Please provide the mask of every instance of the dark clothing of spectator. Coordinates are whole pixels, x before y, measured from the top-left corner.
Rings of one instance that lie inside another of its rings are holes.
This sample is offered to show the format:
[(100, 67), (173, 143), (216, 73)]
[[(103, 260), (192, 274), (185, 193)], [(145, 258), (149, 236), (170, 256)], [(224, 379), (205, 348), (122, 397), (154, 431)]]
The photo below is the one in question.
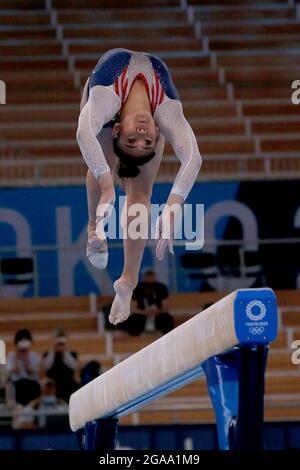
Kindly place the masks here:
[[(138, 313), (133, 313), (123, 324), (127, 332), (132, 336), (139, 336), (146, 328), (147, 319), (147, 315), (142, 314)], [(159, 331), (163, 334), (166, 334), (174, 328), (174, 319), (170, 314), (166, 312), (161, 312), (163, 313), (155, 314), (154, 325), (155, 330)]]
[(56, 394), (58, 398), (60, 398), (66, 402), (68, 402), (71, 394), (78, 389), (78, 385), (74, 378), (74, 371), (77, 364), (77, 353), (73, 351), (67, 351), (63, 353), (51, 351), (44, 354), (44, 360), (46, 372), (46, 376), (54, 380), (56, 385)]
[(161, 309), (163, 300), (169, 297), (168, 288), (163, 284), (155, 281), (150, 283), (148, 282), (142, 282), (138, 283), (137, 287), (134, 289), (132, 299), (137, 301), (137, 307), (142, 310), (151, 305), (155, 305), (157, 307)]
[(15, 394), (15, 400), (16, 402), (25, 406), (30, 402), (40, 396), (40, 386), (38, 382), (34, 380), (23, 378), (14, 382)]
[[(169, 297), (168, 289), (164, 284), (155, 281), (153, 282), (140, 282), (135, 289), (131, 298), (137, 302), (137, 308), (140, 310), (144, 310), (152, 306), (162, 309), (163, 305), (163, 301)], [(131, 336), (138, 336), (145, 330), (148, 316), (147, 314), (139, 313), (133, 311), (129, 318), (123, 324), (125, 328)], [(174, 321), (172, 316), (167, 312), (160, 312), (155, 315), (154, 324), (154, 328), (164, 334), (166, 334), (174, 328)]]
[(86, 364), (85, 365), (81, 370), (80, 376), (81, 380), (81, 386), (83, 386), (90, 382), (102, 374), (102, 368), (101, 364), (97, 361), (92, 360)]
[(31, 350), (32, 342), (32, 337), (31, 332), (27, 329), (21, 329), (16, 332), (14, 341), (15, 345), (15, 349), (8, 354), (6, 368), (8, 383), (10, 386), (11, 394), (14, 395), (14, 399), (18, 404), (27, 405), (32, 400), (36, 398), (40, 395), (39, 375), (40, 371), (40, 359), (39, 355)]

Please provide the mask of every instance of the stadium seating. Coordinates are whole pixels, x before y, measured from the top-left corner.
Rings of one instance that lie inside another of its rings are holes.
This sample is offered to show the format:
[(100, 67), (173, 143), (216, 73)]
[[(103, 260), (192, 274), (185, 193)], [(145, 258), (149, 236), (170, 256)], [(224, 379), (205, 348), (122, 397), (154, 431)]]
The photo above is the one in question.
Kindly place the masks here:
[[(0, 107), (0, 179), (18, 185), (20, 180), (43, 181), (47, 183), (82, 182), (86, 168), (75, 139), (81, 89), (100, 55), (108, 49), (121, 46), (133, 49), (150, 51), (161, 56), (170, 67), (184, 104), (185, 113), (196, 133), (204, 162), (202, 172), (203, 178), (267, 175), (295, 175), (300, 169), (299, 159), (300, 141), (297, 131), (300, 123), (298, 107), (291, 103), (291, 82), (300, 77), (300, 60), (297, 51), (300, 41), (300, 21), (294, 6), (286, 0), (261, 2), (257, 1), (188, 1), (186, 7), (176, 0), (138, 2), (113, 0), (99, 3), (93, 0), (79, 1), (52, 1), (52, 8), (48, 7), (45, 1), (6, 0), (1, 2), (0, 33), (1, 56), (0, 60), (1, 78), (7, 82), (7, 105)], [(171, 181), (179, 166), (168, 144), (158, 178)]]
[[(83, 183), (86, 169), (75, 138), (81, 92), (88, 75), (103, 52), (114, 47), (123, 47), (158, 54), (169, 66), (183, 102), (185, 113), (196, 134), (204, 163), (201, 173), (203, 179), (213, 179), (299, 176), (300, 168), (299, 107), (291, 103), (291, 82), (300, 78), (300, 3), (286, 0), (189, 0), (185, 2), (176, 0), (85, 0), (0, 0), (0, 79), (7, 83), (7, 104), (0, 107), (0, 181), (2, 185), (20, 185), (28, 182), (46, 184)], [(148, 333), (133, 339), (119, 331), (110, 331), (103, 335), (100, 315), (91, 312), (89, 297), (0, 300), (0, 332), (10, 351), (13, 346), (13, 335), (18, 328), (28, 327), (33, 333), (35, 350), (42, 353), (51, 347), (53, 329), (59, 326), (66, 328), (70, 336), (70, 348), (79, 351), (81, 365), (92, 359), (98, 359), (106, 370), (159, 337), (157, 333)], [(279, 291), (277, 295), (280, 307), (280, 329), (277, 341), (271, 346), (266, 377), (266, 419), (271, 420), (300, 420), (300, 368), (291, 362), (291, 341), (300, 338), (300, 291)], [(123, 424), (192, 423), (214, 422), (214, 417), (203, 378), (152, 404), (140, 411), (122, 419)], [(195, 294), (172, 294), (170, 302), (176, 325), (182, 323), (208, 303), (217, 301), (223, 293), (199, 293)], [(158, 179), (171, 182), (179, 165), (168, 143)], [(98, 297), (97, 311), (111, 299)]]
[[(53, 327), (64, 326), (69, 331), (69, 347), (79, 352), (81, 366), (91, 359), (99, 360), (105, 370), (159, 338), (159, 333), (146, 333), (138, 337), (131, 337), (120, 331), (108, 331), (104, 334), (99, 331), (99, 319), (90, 310), (88, 297), (40, 298), (0, 300), (0, 322), (1, 336), (6, 340), (8, 350), (13, 349), (13, 334), (19, 327), (30, 327), (34, 337), (34, 350), (42, 353), (51, 347)], [(300, 291), (278, 291), (277, 296), (280, 309), (280, 328), (277, 340), (271, 345), (266, 376), (266, 420), (273, 420), (289, 419), (294, 420), (300, 419), (300, 368), (291, 362), (292, 346), (293, 341), (300, 338)], [(135, 414), (122, 418), (122, 423), (141, 423), (145, 424), (197, 422), (213, 422), (214, 418), (204, 380), (200, 379), (152, 404)], [(170, 298), (170, 309), (178, 325), (200, 311), (206, 304), (215, 302), (225, 294), (215, 292), (205, 293), (173, 293)], [(110, 297), (97, 297), (97, 311), (109, 301)]]

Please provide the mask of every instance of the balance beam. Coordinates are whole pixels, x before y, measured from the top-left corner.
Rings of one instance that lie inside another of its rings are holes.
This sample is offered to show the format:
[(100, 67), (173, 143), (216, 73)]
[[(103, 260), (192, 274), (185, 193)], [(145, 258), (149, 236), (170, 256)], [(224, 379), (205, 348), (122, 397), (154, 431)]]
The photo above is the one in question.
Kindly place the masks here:
[(273, 291), (267, 287), (260, 289), (241, 289), (233, 292), (135, 354), (120, 363), (92, 381), (71, 395), (69, 407), (70, 428), (75, 432), (83, 428), (91, 421), (101, 419), (116, 418), (130, 413), (144, 406), (151, 401), (167, 394), (194, 380), (203, 374), (202, 364), (211, 357), (219, 355), (231, 350), (237, 345), (241, 344), (250, 346), (256, 344), (268, 344), (276, 338), (277, 332), (277, 312), (276, 299)]

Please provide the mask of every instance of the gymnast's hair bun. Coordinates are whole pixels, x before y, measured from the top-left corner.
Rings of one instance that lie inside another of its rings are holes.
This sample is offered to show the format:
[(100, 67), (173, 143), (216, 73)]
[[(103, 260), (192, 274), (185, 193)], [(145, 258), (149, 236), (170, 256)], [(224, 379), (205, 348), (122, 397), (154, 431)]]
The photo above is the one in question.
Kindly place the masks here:
[(134, 165), (124, 165), (124, 164), (120, 162), (117, 171), (117, 175), (118, 173), (119, 178), (123, 178), (136, 177), (139, 173), (140, 175), (140, 171), (138, 167)]
[(140, 174), (140, 171), (138, 167), (143, 165), (150, 161), (155, 155), (154, 151), (149, 154), (145, 156), (135, 157), (128, 154), (123, 151), (120, 147), (118, 143), (118, 136), (113, 139), (113, 146), (115, 155), (119, 158), (119, 165), (117, 169), (117, 173), (120, 178), (133, 178)]

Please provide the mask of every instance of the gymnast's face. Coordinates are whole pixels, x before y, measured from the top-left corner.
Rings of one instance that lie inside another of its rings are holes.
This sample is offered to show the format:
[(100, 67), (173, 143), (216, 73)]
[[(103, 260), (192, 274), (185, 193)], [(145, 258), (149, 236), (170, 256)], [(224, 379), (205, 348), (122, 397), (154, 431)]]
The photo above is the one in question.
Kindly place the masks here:
[(127, 114), (120, 123), (115, 124), (113, 131), (114, 136), (118, 134), (119, 138), (118, 142), (119, 146), (125, 153), (135, 157), (145, 156), (154, 151), (156, 142), (159, 132), (150, 113), (146, 111), (138, 112)]

